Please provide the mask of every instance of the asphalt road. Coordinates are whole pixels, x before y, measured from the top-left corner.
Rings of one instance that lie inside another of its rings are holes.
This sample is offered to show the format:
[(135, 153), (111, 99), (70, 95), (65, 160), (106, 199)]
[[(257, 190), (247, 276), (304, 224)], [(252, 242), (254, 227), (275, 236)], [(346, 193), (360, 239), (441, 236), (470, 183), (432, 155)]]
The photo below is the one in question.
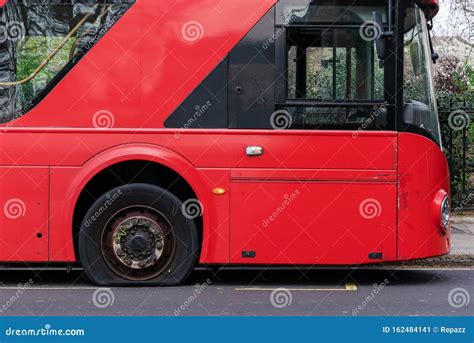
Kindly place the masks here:
[(474, 269), (426, 269), (410, 270), (402, 269), (352, 270), (348, 269), (290, 270), (281, 269), (263, 270), (236, 270), (213, 271), (203, 270), (195, 272), (188, 286), (168, 288), (122, 288), (104, 289), (92, 286), (78, 270), (67, 274), (63, 271), (32, 272), (18, 271), (0, 271), (0, 315), (16, 316), (109, 315), (139, 316), (144, 315), (216, 315), (339, 315), (348, 316), (357, 315), (368, 316), (425, 315), (474, 315), (474, 308), (470, 297), (474, 295)]

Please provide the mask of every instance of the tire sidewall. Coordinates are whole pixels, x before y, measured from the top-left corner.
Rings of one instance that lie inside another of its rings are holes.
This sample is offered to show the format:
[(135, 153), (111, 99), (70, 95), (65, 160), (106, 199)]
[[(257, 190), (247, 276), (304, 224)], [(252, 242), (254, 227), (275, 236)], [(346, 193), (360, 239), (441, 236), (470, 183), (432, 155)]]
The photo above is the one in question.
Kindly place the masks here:
[[(185, 217), (182, 211), (182, 202), (171, 193), (159, 187), (146, 184), (131, 184), (124, 186), (118, 187), (106, 193), (93, 204), (85, 216), (81, 226), (79, 237), (79, 256), (86, 275), (94, 284), (112, 286), (140, 286), (152, 285), (167, 286), (183, 284), (192, 271), (197, 261), (198, 245), (198, 237), (195, 222), (191, 219)], [(150, 280), (136, 281), (125, 279), (119, 276), (109, 268), (102, 253), (102, 236), (108, 223), (114, 214), (125, 208), (134, 206), (147, 206), (158, 212), (165, 217), (171, 226), (170, 228), (175, 236), (175, 251), (171, 261), (165, 271), (160, 275)]]

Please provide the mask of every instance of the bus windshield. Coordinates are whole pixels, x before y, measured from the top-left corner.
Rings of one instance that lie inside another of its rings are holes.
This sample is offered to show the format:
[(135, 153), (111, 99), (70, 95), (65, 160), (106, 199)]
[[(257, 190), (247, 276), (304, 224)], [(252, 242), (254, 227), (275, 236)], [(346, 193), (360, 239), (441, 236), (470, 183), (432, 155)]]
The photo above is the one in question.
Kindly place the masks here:
[(431, 54), (429, 42), (429, 32), (425, 16), (422, 10), (416, 5), (412, 4), (407, 10), (405, 20), (404, 51), (404, 97), (405, 105), (409, 104), (413, 105), (417, 108), (418, 118), (414, 123), (441, 146), (441, 140), (438, 113), (436, 101), (432, 65)]

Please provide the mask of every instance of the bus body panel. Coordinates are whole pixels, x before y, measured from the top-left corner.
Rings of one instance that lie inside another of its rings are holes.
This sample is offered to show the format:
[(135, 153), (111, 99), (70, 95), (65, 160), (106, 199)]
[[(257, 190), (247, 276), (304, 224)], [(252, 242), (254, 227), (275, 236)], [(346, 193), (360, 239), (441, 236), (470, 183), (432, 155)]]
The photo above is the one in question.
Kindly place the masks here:
[[(135, 136), (136, 143), (124, 144), (121, 131), (91, 132), (82, 136), (87, 145), (77, 145), (77, 136), (62, 129), (51, 129), (48, 135), (11, 129), (8, 137), (18, 136), (18, 143), (31, 137), (42, 144), (32, 144), (31, 161), (40, 165), (51, 165), (50, 232), (44, 235), (38, 248), (25, 249), (18, 254), (2, 259), (9, 262), (34, 261), (73, 262), (77, 259), (74, 252), (72, 222), (74, 207), (79, 194), (90, 179), (106, 167), (127, 160), (145, 160), (162, 164), (176, 171), (190, 183), (203, 205), (204, 234), (200, 263), (288, 263), (313, 264), (368, 263), (368, 252), (382, 252), (384, 261), (395, 260), (396, 197), (397, 141), (394, 133), (361, 133), (355, 140), (348, 132), (336, 132), (307, 135), (303, 132), (279, 132), (269, 131), (247, 132), (217, 131), (212, 135), (196, 132), (182, 134), (179, 139), (168, 130), (152, 130)], [(423, 137), (410, 134), (400, 134), (399, 159), (400, 166), (398, 259), (418, 258), (447, 253), (447, 237), (440, 235), (432, 216), (433, 196), (441, 189), (448, 189), (446, 162), (438, 147)], [(300, 146), (295, 158), (288, 159), (289, 163), (278, 163), (270, 158), (264, 162), (245, 156), (245, 146), (259, 141), (268, 155), (279, 154), (289, 146)], [(381, 212), (372, 220), (360, 215), (362, 201), (375, 198)], [(325, 149), (317, 149), (319, 141), (330, 137), (340, 141), (338, 154), (333, 154), (335, 160), (327, 159), (328, 145), (321, 144)], [(47, 208), (47, 183), (44, 189), (24, 196), (25, 202), (30, 203), (39, 197), (38, 205)], [(280, 206), (296, 189), (301, 193), (282, 215), (269, 219)], [(289, 228), (297, 217), (306, 227), (294, 242), (287, 242), (288, 236), (293, 237)], [(245, 250), (260, 251), (256, 260), (243, 259), (242, 254)], [(62, 167), (60, 158), (67, 158), (66, 148), (77, 157)], [(37, 178), (48, 180), (48, 167), (36, 168), (41, 171)], [(34, 149), (39, 146), (58, 153), (43, 155)], [(228, 191), (222, 196), (215, 196), (210, 191), (218, 187)], [(352, 227), (352, 233), (343, 233), (347, 239), (339, 239), (345, 227)], [(35, 220), (43, 219), (47, 224), (47, 212), (35, 216)], [(354, 145), (352, 141), (367, 141), (373, 144)], [(49, 256), (44, 250), (49, 238)], [(20, 221), (9, 227), (18, 230)], [(277, 246), (280, 253), (271, 258)], [(27, 190), (32, 184), (22, 183)], [(29, 232), (30, 237), (37, 234), (34, 230)], [(324, 206), (334, 200), (334, 206)], [(354, 155), (356, 146), (360, 155)], [(272, 240), (263, 239), (268, 235)], [(315, 213), (315, 207), (321, 214)]]
[(0, 173), (1, 184), (0, 189), (0, 200), (2, 215), (0, 215), (0, 261), (13, 262), (43, 262), (48, 261), (48, 244), (49, 234), (48, 230), (49, 182), (49, 167), (10, 167), (0, 166)]
[[(282, 132), (277, 134), (273, 131), (243, 132), (227, 131), (216, 131), (211, 136), (207, 133), (185, 132), (177, 139), (174, 133), (163, 130), (151, 130), (146, 133), (138, 134), (133, 138), (138, 142), (145, 142), (153, 145), (133, 144), (123, 144), (121, 131), (112, 130), (104, 132), (93, 131), (85, 135), (89, 152), (95, 151), (96, 155), (87, 162), (75, 160), (76, 167), (53, 167), (51, 174), (51, 229), (52, 235), (51, 248), (53, 261), (75, 261), (72, 240), (72, 229), (67, 231), (62, 228), (72, 226), (72, 213), (80, 192), (92, 177), (108, 166), (127, 160), (144, 160), (159, 163), (169, 167), (184, 177), (196, 192), (204, 210), (204, 235), (200, 262), (205, 263), (232, 263), (229, 250), (231, 213), (230, 202), (234, 189), (230, 182), (261, 179), (258, 173), (276, 181), (286, 180), (292, 183), (311, 182), (332, 182), (337, 188), (339, 183), (348, 187), (353, 183), (378, 186), (396, 184), (396, 136), (392, 133), (361, 133), (356, 139), (346, 132), (322, 133), (308, 137), (304, 132)], [(260, 142), (268, 156), (282, 155), (288, 146), (299, 146), (294, 157), (283, 163), (276, 159), (259, 160), (245, 155), (245, 148), (249, 143)], [(312, 213), (312, 203), (305, 201), (299, 204), (301, 211)], [(227, 190), (224, 195), (217, 196), (210, 193), (215, 187)], [(65, 133), (59, 132), (48, 137), (60, 136), (49, 140), (50, 145), (61, 137), (66, 139)], [(328, 149), (333, 144), (338, 154), (328, 155)], [(387, 220), (384, 225), (394, 227), (396, 219)], [(379, 151), (372, 148), (374, 143), (383, 148)], [(276, 226), (281, 231), (286, 230), (286, 225)], [(64, 149), (74, 144), (72, 139), (71, 144), (63, 144)], [(306, 263), (314, 263), (314, 259), (305, 259)], [(332, 144), (324, 144), (329, 137)], [(390, 218), (390, 211), (386, 210), (387, 218)], [(386, 256), (392, 256), (388, 248)], [(110, 149), (104, 149), (104, 145), (109, 145)], [(329, 237), (336, 235), (328, 232)], [(363, 144), (356, 145), (357, 140)], [(82, 144), (80, 150), (86, 149)], [(79, 151), (76, 156), (83, 155)]]
[(89, 128), (105, 126), (119, 128), (162, 128), (165, 120), (203, 80), (228, 54), (247, 33), (275, 4), (276, 0), (257, 1), (253, 0), (226, 1), (214, 0), (184, 0), (162, 1), (138, 0), (110, 30), (37, 106), (7, 127), (76, 127)]
[[(373, 263), (374, 258), (368, 257), (375, 253), (382, 255), (375, 260), (379, 262), (396, 260), (396, 183), (378, 183), (335, 181), (300, 181), (296, 180), (292, 182), (258, 181), (233, 182), (232, 186), (231, 217), (231, 263), (276, 264), (297, 265), (320, 264), (350, 264)], [(254, 258), (245, 257), (244, 252), (251, 252), (255, 254)]]
[(450, 249), (450, 229), (442, 229), (440, 223), (440, 208), (436, 201), (436, 197), (439, 192), (450, 195), (450, 181), (447, 161), (439, 147), (433, 142), (422, 136), (408, 133), (399, 133), (399, 202), (398, 241), (399, 259), (404, 260), (437, 256), (449, 253)]
[[(379, 170), (395, 170), (397, 162), (396, 146), (397, 134), (393, 132), (308, 131), (242, 130), (200, 130), (144, 129), (132, 130), (111, 128), (106, 130), (71, 128), (6, 128), (0, 131), (0, 160), (8, 166), (13, 159), (17, 165), (36, 166), (81, 166), (98, 153), (115, 146), (144, 142), (159, 145), (182, 155), (198, 168), (255, 168), (277, 169), (281, 168), (294, 169), (340, 169), (344, 170), (363, 169), (368, 171)], [(246, 146), (264, 146), (266, 153), (257, 158), (250, 158), (245, 155)]]

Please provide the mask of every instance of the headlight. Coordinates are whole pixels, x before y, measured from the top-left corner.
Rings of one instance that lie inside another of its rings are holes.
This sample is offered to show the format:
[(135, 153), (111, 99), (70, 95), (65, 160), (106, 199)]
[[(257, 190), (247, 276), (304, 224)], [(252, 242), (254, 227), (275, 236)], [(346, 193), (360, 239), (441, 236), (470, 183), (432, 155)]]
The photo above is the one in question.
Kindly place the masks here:
[(441, 206), (441, 224), (443, 228), (448, 229), (450, 222), (450, 212), (451, 210), (450, 205), (450, 201), (448, 196), (446, 196), (443, 200)]

